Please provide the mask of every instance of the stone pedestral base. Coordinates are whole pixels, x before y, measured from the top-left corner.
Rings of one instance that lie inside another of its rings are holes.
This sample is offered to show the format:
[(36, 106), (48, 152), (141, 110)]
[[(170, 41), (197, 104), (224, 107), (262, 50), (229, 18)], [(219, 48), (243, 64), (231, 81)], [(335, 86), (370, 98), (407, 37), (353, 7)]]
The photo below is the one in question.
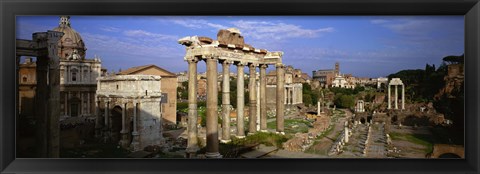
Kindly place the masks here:
[(234, 136), (237, 138), (241, 139), (245, 138), (245, 136)]
[(126, 132), (121, 132), (121, 137), (122, 137), (119, 143), (119, 145), (125, 148), (128, 148), (129, 144), (128, 137), (128, 133)]
[(204, 155), (208, 158), (222, 158), (223, 156), (218, 152), (208, 152)]
[(141, 150), (140, 148), (139, 137), (139, 133), (137, 132), (132, 132), (133, 140), (130, 146), (130, 147), (132, 150), (133, 151), (137, 151)]
[(232, 141), (230, 140), (223, 140), (223, 139), (219, 141), (222, 143), (228, 143)]

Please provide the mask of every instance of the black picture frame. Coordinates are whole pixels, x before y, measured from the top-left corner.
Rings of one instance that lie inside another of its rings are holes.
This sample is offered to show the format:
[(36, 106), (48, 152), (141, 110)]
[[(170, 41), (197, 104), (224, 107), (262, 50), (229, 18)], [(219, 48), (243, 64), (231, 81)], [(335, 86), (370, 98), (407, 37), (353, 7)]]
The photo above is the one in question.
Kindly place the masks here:
[[(479, 74), (478, 70), (480, 54), (480, 4), (478, 0), (262, 0), (258, 1), (250, 0), (236, 0), (232, 1), (212, 0), (197, 1), (193, 0), (164, 0), (160, 1), (144, 0), (105, 0), (101, 1), (89, 0), (85, 1), (79, 0), (0, 0), (1, 17), (0, 26), (0, 36), (1, 40), (0, 51), (0, 151), (0, 173), (136, 173), (391, 173), (465, 173), (470, 174), (479, 173), (479, 125)], [(465, 88), (466, 92), (465, 103), (465, 159), (247, 159), (204, 159), (200, 160), (180, 159), (15, 159), (15, 126), (17, 82), (15, 55), (15, 19), (16, 15), (465, 15)]]

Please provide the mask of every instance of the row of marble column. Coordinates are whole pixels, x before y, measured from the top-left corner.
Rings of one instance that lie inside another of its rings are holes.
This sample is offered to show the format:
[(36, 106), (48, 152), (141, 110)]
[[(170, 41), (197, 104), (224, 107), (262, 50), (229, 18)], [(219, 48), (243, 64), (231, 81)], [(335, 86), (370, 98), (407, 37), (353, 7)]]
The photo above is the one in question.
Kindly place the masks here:
[[(395, 109), (398, 109), (398, 87), (399, 85), (392, 85), (395, 86), (395, 99), (394, 97), (395, 106), (394, 104)], [(405, 109), (405, 100), (404, 96), (405, 91), (404, 86), (402, 83), (400, 86), (402, 86), (401, 98), (402, 102), (402, 108), (401, 108), (402, 110)], [(388, 87), (388, 109), (391, 109), (391, 86), (393, 86), (389, 84)]]
[[(88, 92), (84, 93), (80, 92), (80, 101), (79, 105), (80, 109), (78, 114), (80, 114), (77, 116), (90, 115), (91, 115), (91, 99), (92, 97), (90, 96), (94, 96), (94, 93)], [(64, 104), (63, 102), (64, 110), (64, 115), (72, 116), (71, 111), (72, 107), (71, 109), (68, 102), (68, 100), (72, 98), (72, 96), (71, 92), (67, 91), (69, 92), (63, 92), (64, 98)], [(84, 101), (86, 101), (86, 103), (84, 106)]]
[(298, 86), (292, 85), (293, 86), (286, 87), (285, 92), (285, 100), (284, 104), (292, 105), (293, 104), (298, 104), (303, 102), (302, 88)]
[[(127, 107), (127, 102), (122, 103), (121, 110), (122, 108), (122, 130), (120, 131), (121, 137), (120, 144), (122, 147), (126, 147), (130, 146), (134, 151), (140, 150), (139, 147), (139, 133), (137, 130), (137, 118), (139, 115), (138, 101), (133, 101), (133, 125), (131, 136), (132, 134), (132, 140), (129, 146), (128, 135), (129, 132), (126, 127), (127, 121), (126, 122), (127, 114), (126, 115)], [(111, 100), (107, 99), (103, 101), (105, 105), (104, 108), (104, 125), (102, 126), (100, 121), (101, 119), (100, 102), (101, 101), (97, 100), (96, 105), (95, 115), (97, 116), (95, 127), (96, 131), (96, 137), (99, 138), (103, 137), (105, 143), (110, 140), (111, 134), (112, 125), (110, 122), (110, 117), (111, 113), (110, 110), (110, 106)]]
[[(221, 157), (218, 148), (219, 139), (218, 134), (218, 118), (217, 114), (218, 104), (217, 97), (218, 93), (217, 84), (217, 65), (220, 61), (222, 65), (223, 74), (222, 93), (222, 134), (221, 141), (226, 142), (231, 140), (230, 129), (230, 65), (233, 64), (237, 66), (237, 128), (236, 137), (241, 138), (245, 138), (244, 121), (244, 75), (245, 65), (249, 66), (250, 78), (248, 86), (249, 90), (249, 134), (255, 133), (257, 129), (257, 116), (256, 71), (257, 65), (252, 63), (236, 62), (225, 60), (219, 60), (213, 57), (205, 58), (207, 66), (207, 99), (206, 124), (207, 146), (206, 157), (213, 158), (217, 158)], [(188, 122), (188, 133), (187, 154), (192, 154), (199, 150), (197, 139), (197, 100), (196, 96), (197, 92), (197, 68), (198, 58), (192, 58), (188, 60), (188, 82), (188, 101), (189, 105)], [(283, 133), (284, 129), (283, 127), (284, 95), (284, 64), (276, 64), (277, 72), (277, 133)], [(266, 71), (267, 65), (261, 63), (260, 67), (260, 106), (260, 131), (267, 131), (266, 100)]]

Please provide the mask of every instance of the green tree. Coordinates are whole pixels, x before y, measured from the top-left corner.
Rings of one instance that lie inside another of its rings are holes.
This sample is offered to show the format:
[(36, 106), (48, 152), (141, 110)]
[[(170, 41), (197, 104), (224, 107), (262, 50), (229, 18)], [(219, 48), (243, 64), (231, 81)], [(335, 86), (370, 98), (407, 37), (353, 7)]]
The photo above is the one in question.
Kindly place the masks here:
[(351, 95), (339, 94), (335, 96), (334, 104), (338, 106), (336, 107), (343, 108), (352, 108), (354, 106), (355, 100), (353, 99), (355, 99), (353, 95)]

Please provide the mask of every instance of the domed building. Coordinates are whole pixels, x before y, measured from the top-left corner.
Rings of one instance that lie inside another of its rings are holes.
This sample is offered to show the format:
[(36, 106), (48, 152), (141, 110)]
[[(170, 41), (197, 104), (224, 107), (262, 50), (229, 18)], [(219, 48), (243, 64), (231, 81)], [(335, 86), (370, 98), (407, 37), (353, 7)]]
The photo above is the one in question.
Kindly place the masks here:
[[(64, 34), (58, 43), (58, 52), (60, 59), (60, 106), (61, 110), (60, 113), (63, 118), (69, 117), (90, 116), (94, 116), (95, 112), (95, 94), (97, 86), (96, 78), (102, 76), (101, 60), (97, 57), (90, 59), (85, 58), (86, 52), (86, 48), (83, 40), (80, 34), (71, 27), (70, 16), (61, 16), (59, 26), (53, 29), (55, 31), (63, 32)], [(36, 62), (31, 58), (26, 58), (25, 62), (20, 65), (19, 78), (20, 90), (20, 106), (19, 110), (21, 114), (31, 114), (33, 110), (33, 97), (35, 92), (36, 80)]]
[(60, 19), (59, 26), (53, 29), (53, 31), (63, 32), (64, 33), (63, 37), (59, 40), (58, 47), (59, 45), (58, 53), (60, 58), (63, 59), (72, 59), (75, 51), (80, 56), (79, 58), (83, 60), (84, 59), (85, 59), (86, 48), (83, 40), (80, 34), (74, 30), (71, 26), (69, 18), (71, 17), (67, 16), (61, 16)]

